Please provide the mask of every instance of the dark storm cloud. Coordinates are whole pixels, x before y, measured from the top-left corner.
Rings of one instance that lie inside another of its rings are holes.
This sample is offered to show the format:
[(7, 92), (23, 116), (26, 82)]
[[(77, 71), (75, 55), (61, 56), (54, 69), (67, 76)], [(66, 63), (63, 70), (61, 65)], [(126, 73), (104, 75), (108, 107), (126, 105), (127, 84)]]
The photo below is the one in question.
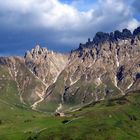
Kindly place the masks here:
[[(72, 4), (74, 3), (64, 4), (57, 0), (5, 0), (4, 2), (0, 1), (0, 55), (3, 54), (11, 55), (16, 54), (23, 54), (27, 50), (31, 49), (36, 44), (40, 44), (45, 47), (48, 46), (48, 48), (54, 50), (64, 52), (69, 51), (73, 48), (77, 48), (80, 42), (85, 42), (89, 36), (92, 38), (97, 31), (111, 31), (117, 29), (121, 29), (125, 27), (132, 29), (139, 25), (139, 22), (133, 16), (132, 9), (131, 5), (127, 4), (124, 0), (99, 0), (96, 2), (92, 3), (93, 7), (90, 7), (84, 11), (81, 10), (79, 4), (77, 9), (76, 5), (79, 3)], [(82, 5), (85, 1), (83, 0)]]

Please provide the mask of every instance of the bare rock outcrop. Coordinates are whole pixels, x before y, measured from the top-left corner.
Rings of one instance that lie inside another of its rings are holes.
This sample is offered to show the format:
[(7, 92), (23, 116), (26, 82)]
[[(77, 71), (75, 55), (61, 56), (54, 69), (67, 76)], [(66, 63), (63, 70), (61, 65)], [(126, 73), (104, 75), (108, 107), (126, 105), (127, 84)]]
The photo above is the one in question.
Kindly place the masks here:
[(56, 53), (52, 51), (48, 51), (47, 48), (41, 48), (38, 44), (35, 48), (30, 51), (27, 51), (24, 58), (25, 58), (25, 63), (26, 65), (33, 73), (34, 74), (48, 86), (54, 83), (61, 72), (65, 67), (67, 64), (68, 60), (68, 56), (64, 54)]

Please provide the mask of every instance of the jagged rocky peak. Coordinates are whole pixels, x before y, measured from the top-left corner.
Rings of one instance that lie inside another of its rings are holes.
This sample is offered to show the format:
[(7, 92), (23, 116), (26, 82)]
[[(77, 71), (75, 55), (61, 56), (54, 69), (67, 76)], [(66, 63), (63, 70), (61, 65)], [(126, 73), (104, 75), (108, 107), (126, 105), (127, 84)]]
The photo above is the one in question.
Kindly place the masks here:
[(140, 35), (140, 27), (139, 27), (135, 29), (133, 33), (134, 36)]
[[(140, 38), (137, 36), (140, 28), (138, 28), (133, 32), (137, 32), (137, 35), (132, 34), (128, 29), (123, 29), (122, 32), (118, 31), (108, 34), (109, 33), (98, 32), (95, 36), (93, 40), (88, 39), (88, 42), (84, 44), (80, 44), (78, 49), (71, 52), (71, 60), (74, 60), (70, 63), (73, 67), (73, 68), (72, 74), (76, 73), (75, 76), (76, 78), (77, 72), (78, 71), (82, 73), (88, 69), (89, 74), (87, 75), (94, 78), (92, 74), (92, 70), (98, 77), (105, 74), (105, 72), (107, 73), (108, 77), (111, 77), (112, 81), (117, 88), (123, 88), (120, 90), (125, 90), (129, 89), (129, 82), (126, 80), (127, 78), (131, 81), (130, 83), (133, 83), (133, 77), (139, 77), (135, 75), (137, 74), (135, 73), (139, 73), (139, 69), (133, 67), (132, 69), (129, 65), (134, 64), (138, 65), (139, 63), (139, 59), (138, 61), (140, 49)], [(124, 75), (122, 79), (119, 78), (120, 75)], [(98, 75), (98, 71), (100, 68), (101, 70)], [(117, 87), (118, 85), (117, 86), (118, 82), (120, 87)], [(120, 70), (123, 66), (124, 69)], [(78, 68), (76, 69), (77, 64)], [(75, 60), (77, 60), (76, 62), (75, 64)], [(121, 71), (119, 74), (119, 70)], [(85, 74), (87, 74), (86, 71)]]
[(113, 42), (116, 42), (120, 40), (134, 39), (137, 35), (140, 35), (140, 27), (137, 28), (137, 30), (136, 28), (132, 34), (131, 31), (127, 29), (123, 29), (122, 31), (117, 30), (113, 32), (109, 33), (99, 32), (96, 33), (92, 41), (89, 37), (88, 42), (85, 43), (87, 44), (81, 44), (80, 42), (79, 49), (82, 49), (84, 47), (95, 47), (102, 43), (107, 42), (111, 42), (109, 43)]
[[(135, 45), (140, 42), (140, 27), (139, 27), (132, 32), (134, 33), (131, 33), (131, 31), (127, 29), (123, 29), (122, 31), (117, 30), (113, 32), (109, 33), (99, 32), (97, 32), (92, 40), (89, 38), (87, 42), (84, 44), (80, 43), (79, 48), (75, 50), (72, 50), (70, 56), (75, 57), (75, 55), (79, 57), (80, 57), (86, 54), (86, 56), (90, 54), (92, 57), (96, 55), (98, 57), (102, 54), (104, 50), (109, 51), (117, 50), (117, 52), (120, 52), (120, 50), (126, 51), (126, 49), (130, 49), (132, 50), (134, 45)], [(85, 53), (88, 49), (89, 54)], [(137, 50), (138, 47), (136, 47), (135, 50)]]
[(33, 48), (31, 52), (33, 53), (37, 53), (35, 54), (41, 55), (43, 53), (48, 53), (48, 52), (47, 48), (43, 48), (38, 45), (37, 44), (34, 50)]
[(47, 48), (43, 48), (39, 46), (41, 45), (36, 45), (35, 48), (34, 47), (31, 51), (27, 51), (25, 54), (24, 58), (38, 58), (40, 56), (44, 56), (44, 58), (46, 58), (48, 53), (50, 53), (50, 50), (49, 52)]
[(35, 48), (30, 51), (27, 51), (25, 54), (25, 63), (28, 68), (41, 80), (43, 81), (48, 85), (52, 84), (55, 80), (59, 74), (64, 68), (67, 63), (68, 59), (68, 56), (64, 54), (58, 53), (51, 51), (50, 52), (47, 48), (43, 48), (38, 45)]

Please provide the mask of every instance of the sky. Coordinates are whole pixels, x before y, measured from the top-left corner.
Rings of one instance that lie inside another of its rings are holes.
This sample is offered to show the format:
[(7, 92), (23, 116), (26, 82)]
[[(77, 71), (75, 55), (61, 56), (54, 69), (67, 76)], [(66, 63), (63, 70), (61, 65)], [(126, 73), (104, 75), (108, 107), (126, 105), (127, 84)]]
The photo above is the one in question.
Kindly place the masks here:
[(116, 30), (121, 30), (126, 27), (132, 31), (140, 25), (140, 0), (4, 0), (0, 0), (0, 56), (20, 55), (22, 56), (28, 50), (30, 50), (38, 44), (43, 47), (47, 47), (48, 49), (53, 50), (59, 52), (68, 52), (72, 49), (78, 48), (79, 43), (85, 43), (88, 38), (93, 38), (96, 32), (101, 31), (106, 32), (110, 32)]

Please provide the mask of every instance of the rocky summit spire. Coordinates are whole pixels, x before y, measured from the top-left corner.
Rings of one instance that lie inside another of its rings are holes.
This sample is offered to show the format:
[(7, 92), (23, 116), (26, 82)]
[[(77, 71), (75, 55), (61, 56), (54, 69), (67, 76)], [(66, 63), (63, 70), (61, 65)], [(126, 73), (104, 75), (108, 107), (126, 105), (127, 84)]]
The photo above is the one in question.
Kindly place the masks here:
[(135, 29), (133, 33), (134, 36), (140, 35), (140, 27), (139, 27)]
[(89, 47), (98, 45), (105, 42), (115, 42), (119, 40), (123, 40), (132, 39), (136, 37), (138, 35), (140, 35), (140, 27), (137, 28), (137, 30), (136, 28), (132, 34), (131, 31), (127, 29), (126, 28), (121, 31), (117, 30), (113, 32), (109, 33), (99, 32), (96, 33), (92, 41), (91, 42), (89, 37), (88, 42), (85, 43), (87, 44), (81, 44), (81, 42), (79, 47), (81, 48), (84, 47)]
[(46, 48), (43, 48), (38, 45), (36, 45), (31, 51), (27, 51), (25, 54), (24, 59), (25, 57), (25, 62), (28, 68), (37, 76), (47, 85), (49, 85), (54, 82), (54, 81), (58, 75), (65, 66), (68, 60), (68, 57), (69, 56), (58, 53), (52, 52), (54, 51), (50, 51)]

